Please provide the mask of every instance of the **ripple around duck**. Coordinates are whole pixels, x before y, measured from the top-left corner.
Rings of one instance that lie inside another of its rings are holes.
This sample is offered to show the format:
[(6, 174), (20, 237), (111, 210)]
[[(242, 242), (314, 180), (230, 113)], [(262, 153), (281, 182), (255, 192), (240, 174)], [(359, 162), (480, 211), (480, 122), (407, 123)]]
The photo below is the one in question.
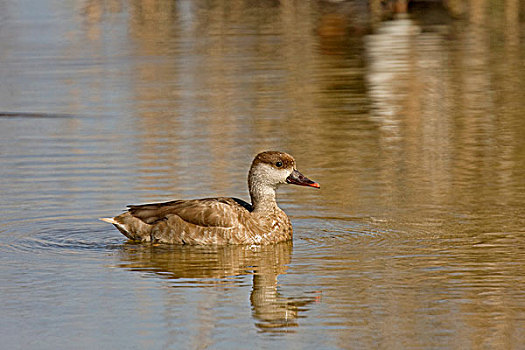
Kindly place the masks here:
[[(315, 217), (298, 223), (295, 236), (296, 240), (302, 240), (312, 245), (315, 249), (335, 246), (348, 243), (357, 243), (369, 245), (384, 245), (391, 244), (391, 242), (406, 238), (406, 232), (395, 228), (386, 220), (370, 217)], [(309, 220), (316, 221), (308, 224)], [(310, 231), (305, 234), (300, 232)], [(315, 231), (311, 231), (314, 226)]]
[[(87, 251), (93, 251), (99, 253), (102, 251), (113, 250), (121, 245), (122, 239), (116, 235), (112, 235), (107, 231), (100, 228), (90, 229), (88, 224), (83, 228), (58, 228), (51, 226), (43, 227), (35, 232), (5, 239), (0, 246), (0, 250), (4, 250), (8, 252), (40, 254), (41, 253), (59, 255), (84, 253)], [(3, 236), (9, 234), (7, 229)]]

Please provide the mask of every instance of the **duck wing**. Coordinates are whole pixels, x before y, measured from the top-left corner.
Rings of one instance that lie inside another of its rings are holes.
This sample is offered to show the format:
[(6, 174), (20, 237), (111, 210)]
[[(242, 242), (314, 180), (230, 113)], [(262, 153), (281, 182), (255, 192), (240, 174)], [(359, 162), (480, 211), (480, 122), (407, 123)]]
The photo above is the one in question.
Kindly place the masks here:
[(235, 198), (220, 197), (218, 198), (212, 198), (189, 200), (177, 200), (168, 202), (139, 205), (129, 205), (128, 210), (131, 215), (147, 224), (154, 224), (160, 221), (167, 220), (170, 216), (175, 215), (187, 222), (196, 225), (206, 227), (219, 227), (226, 228), (234, 226), (238, 223), (240, 216), (245, 215), (253, 210), (252, 206), (248, 203), (242, 200)]

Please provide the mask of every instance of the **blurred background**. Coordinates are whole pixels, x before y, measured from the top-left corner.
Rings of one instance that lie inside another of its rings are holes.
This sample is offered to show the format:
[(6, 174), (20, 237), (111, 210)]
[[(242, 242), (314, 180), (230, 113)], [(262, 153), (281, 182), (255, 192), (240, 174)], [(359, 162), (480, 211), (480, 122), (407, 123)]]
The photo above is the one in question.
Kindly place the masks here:
[[(205, 0), (0, 1), (0, 272), (3, 303), (0, 307), (0, 336), (8, 348), (243, 348), (247, 343), (256, 348), (462, 348), (519, 349), (525, 341), (525, 214), (525, 2), (518, 0), (335, 1)], [(115, 228), (96, 219), (118, 214), (129, 204), (215, 196), (233, 196), (249, 200), (245, 178), (253, 155), (264, 150), (281, 150), (295, 155), (299, 170), (322, 185), (320, 191), (290, 186), (279, 190), (278, 200), (294, 224), (294, 243), (269, 247), (175, 247), (130, 244)]]

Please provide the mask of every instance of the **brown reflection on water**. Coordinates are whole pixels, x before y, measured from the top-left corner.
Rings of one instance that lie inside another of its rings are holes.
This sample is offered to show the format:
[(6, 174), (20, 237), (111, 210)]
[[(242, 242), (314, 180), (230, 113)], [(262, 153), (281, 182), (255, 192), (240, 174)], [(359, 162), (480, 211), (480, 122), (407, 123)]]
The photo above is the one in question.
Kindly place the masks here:
[[(285, 297), (278, 291), (279, 287), (278, 276), (285, 274), (291, 260), (292, 246), (291, 241), (270, 246), (253, 247), (247, 246), (212, 247), (199, 247), (155, 245), (137, 245), (131, 244), (123, 246), (120, 255), (121, 263), (119, 267), (134, 271), (154, 273), (165, 279), (173, 281), (172, 287), (184, 286), (203, 287), (222, 287), (226, 290), (233, 285), (241, 285), (244, 281), (236, 278), (238, 276), (253, 275), (251, 293), (249, 297), (252, 307), (255, 324), (260, 330), (275, 332), (289, 332), (291, 327), (296, 327), (300, 309), (303, 313), (308, 310), (305, 306), (315, 301), (315, 297), (308, 296), (298, 297)], [(214, 327), (212, 323), (207, 325), (203, 324), (198, 326), (203, 328)], [(176, 318), (178, 315), (172, 315), (167, 319)], [(168, 294), (166, 301), (172, 300)], [(215, 306), (208, 304), (209, 309)], [(170, 309), (170, 305), (166, 305), (166, 309)]]
[[(367, 47), (371, 62), (368, 77), (372, 100), (372, 116), (379, 124), (381, 149), (390, 155), (379, 160), (388, 162), (382, 168), (383, 178), (381, 182), (392, 184), (388, 192), (400, 193), (399, 204), (406, 207), (406, 202), (437, 205), (445, 208), (451, 205), (463, 207), (471, 203), (488, 209), (492, 201), (505, 201), (518, 202), (524, 195), (514, 186), (523, 182), (517, 174), (523, 167), (523, 119), (519, 117), (523, 110), (523, 89), (517, 88), (516, 79), (506, 80), (498, 71), (517, 71), (519, 64), (508, 68), (507, 62), (517, 62), (522, 52), (502, 49), (490, 42), (492, 35), (501, 35), (511, 23), (505, 23), (504, 27), (490, 28), (485, 25), (491, 19), (477, 8), (470, 21), (457, 23), (451, 27), (438, 28), (434, 31), (426, 32), (413, 21), (405, 19), (384, 23), (375, 35), (369, 37)], [(506, 35), (505, 42), (516, 42), (516, 37), (510, 38)], [(513, 26), (520, 27), (516, 21)]]

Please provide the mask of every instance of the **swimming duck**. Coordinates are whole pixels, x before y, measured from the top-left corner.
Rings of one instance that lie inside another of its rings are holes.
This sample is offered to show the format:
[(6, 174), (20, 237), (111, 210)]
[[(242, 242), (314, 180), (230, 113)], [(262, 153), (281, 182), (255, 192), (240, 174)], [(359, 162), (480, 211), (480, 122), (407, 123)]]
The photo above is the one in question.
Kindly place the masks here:
[(257, 154), (252, 163), (248, 175), (248, 182), (251, 204), (237, 198), (223, 197), (173, 201), (140, 205), (130, 205), (125, 213), (112, 218), (101, 218), (101, 220), (112, 224), (128, 238), (134, 241), (197, 245), (257, 244), (262, 245), (292, 240), (292, 225), (287, 215), (277, 206), (275, 191), (282, 184), (292, 184), (320, 188), (319, 184), (302, 175), (296, 168), (296, 163), (293, 157), (287, 153), (275, 151), (268, 151)]

